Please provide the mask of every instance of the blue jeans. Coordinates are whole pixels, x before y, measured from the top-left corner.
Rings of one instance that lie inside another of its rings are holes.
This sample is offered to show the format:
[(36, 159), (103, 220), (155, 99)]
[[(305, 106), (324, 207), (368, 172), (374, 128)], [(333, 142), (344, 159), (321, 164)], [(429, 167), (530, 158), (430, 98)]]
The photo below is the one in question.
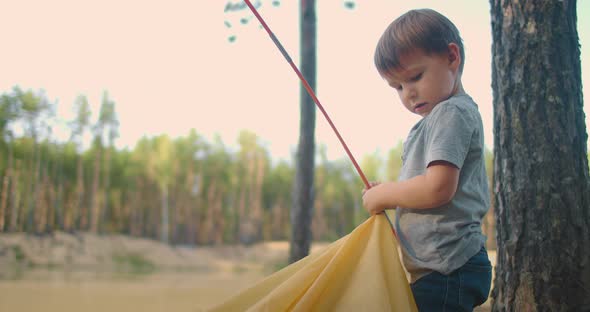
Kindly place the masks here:
[(487, 300), (491, 285), (492, 268), (485, 248), (482, 248), (476, 255), (469, 259), (467, 263), (447, 276), (437, 272), (433, 272), (421, 278), (412, 284), (411, 287), (419, 312), (444, 311), (472, 311), (474, 307), (482, 304)]

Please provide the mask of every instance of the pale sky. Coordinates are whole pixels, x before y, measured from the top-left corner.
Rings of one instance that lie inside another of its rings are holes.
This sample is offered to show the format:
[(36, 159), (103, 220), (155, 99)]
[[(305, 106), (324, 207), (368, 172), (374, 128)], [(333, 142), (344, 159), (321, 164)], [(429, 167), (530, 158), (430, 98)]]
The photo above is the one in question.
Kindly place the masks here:
[[(58, 117), (65, 121), (73, 119), (72, 105), (77, 94), (87, 95), (93, 110), (93, 120), (97, 119), (102, 91), (107, 90), (115, 103), (121, 126), (117, 146), (132, 148), (140, 137), (166, 133), (174, 137), (185, 136), (192, 127), (211, 141), (217, 132), (226, 145), (235, 147), (237, 135), (241, 129), (251, 130), (261, 137), (273, 157), (289, 159), (297, 144), (299, 127), (299, 80), (248, 10), (224, 13), (225, 0), (116, 1), (112, 0), (92, 1), (70, 0), (37, 1), (29, 0), (12, 1), (0, 0), (0, 36), (4, 45), (0, 52), (0, 93), (8, 92), (15, 84), (25, 89), (44, 89), (50, 100), (58, 102)], [(357, 1), (354, 10), (345, 9), (343, 0), (318, 0), (318, 74), (317, 95), (356, 158), (377, 151), (386, 152), (404, 138), (411, 127), (420, 117), (407, 112), (400, 103), (394, 90), (389, 88), (377, 74), (372, 61), (376, 42), (387, 25), (409, 9), (430, 7), (449, 17), (457, 26), (464, 40), (466, 61), (463, 78), (464, 88), (478, 103), (484, 122), (486, 145), (492, 149), (491, 32), (488, 1), (395, 1), (391, 0)], [(270, 0), (263, 0), (259, 11), (296, 63), (299, 59), (298, 0), (283, 0), (279, 7), (272, 6)], [(582, 71), (584, 90), (589, 90), (590, 58), (589, 52), (590, 6), (587, 1), (578, 0), (578, 28), (582, 52)], [(322, 115), (317, 110), (316, 143), (327, 145), (329, 159), (345, 158), (346, 154)], [(63, 126), (53, 130), (64, 141), (70, 132)], [(232, 34), (237, 38), (232, 44), (227, 40)], [(250, 19), (246, 25), (239, 22), (242, 18)], [(230, 29), (224, 24), (226, 20), (233, 24)], [(590, 129), (590, 120), (587, 116), (586, 123)]]

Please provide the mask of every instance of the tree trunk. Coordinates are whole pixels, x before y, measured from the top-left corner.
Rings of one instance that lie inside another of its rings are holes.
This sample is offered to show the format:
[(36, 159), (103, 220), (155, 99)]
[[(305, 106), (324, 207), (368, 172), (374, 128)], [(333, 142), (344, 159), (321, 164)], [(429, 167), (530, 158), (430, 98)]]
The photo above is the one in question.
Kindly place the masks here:
[(168, 192), (168, 185), (164, 185), (160, 187), (161, 191), (161, 217), (160, 238), (162, 243), (169, 243), (169, 217)]
[(321, 169), (319, 169), (316, 177), (316, 188), (318, 191), (314, 200), (314, 207), (315, 211), (313, 215), (314, 221), (312, 226), (313, 240), (320, 240), (324, 237), (326, 232), (327, 226), (324, 216), (324, 201), (326, 197), (325, 193), (326, 187), (325, 182), (327, 169), (326, 162), (324, 162)]
[(76, 204), (76, 200), (75, 198), (77, 195), (75, 191), (70, 193), (66, 193), (64, 200), (64, 208), (63, 227), (63, 231), (70, 233), (74, 230), (73, 224), (74, 216), (73, 214), (75, 209)]
[[(311, 220), (313, 208), (314, 189), (315, 123), (315, 104), (301, 84), (300, 91), (301, 104), (300, 109), (300, 133), (296, 158), (296, 168), (294, 190), (293, 207), (291, 213), (292, 231), (289, 262), (294, 262), (308, 255), (312, 238), (311, 229)], [(300, 42), (301, 58), (301, 71), (311, 88), (315, 90), (316, 84), (316, 23), (315, 0), (301, 0), (300, 16), (301, 34)]]
[[(40, 202), (40, 193), (42, 190), (41, 160), (41, 149), (38, 145), (36, 140), (34, 137), (34, 151), (37, 151), (32, 154), (35, 160), (34, 170), (30, 173), (33, 178), (32, 190), (33, 194), (31, 201), (29, 201), (29, 216), (28, 220), (29, 226), (29, 231), (37, 232), (38, 234), (39, 229), (43, 227), (39, 222), (42, 222), (43, 222), (44, 218), (43, 213), (44, 213), (38, 205)], [(37, 220), (38, 222), (34, 222)]]
[(100, 213), (100, 205), (99, 201), (100, 197), (100, 167), (101, 151), (100, 147), (96, 149), (94, 163), (94, 171), (93, 178), (92, 191), (91, 214), (90, 212), (91, 222), (90, 230), (93, 234), (98, 232), (99, 219)]
[(53, 192), (52, 196), (54, 196), (51, 203), (53, 210), (53, 220), (52, 231), (57, 230), (63, 230), (64, 228), (65, 207), (64, 202), (64, 184), (66, 183), (64, 179), (64, 173), (63, 158), (64, 152), (62, 149), (58, 149), (57, 159), (53, 169), (53, 173), (55, 178), (54, 182), (49, 184), (54, 188), (52, 188)]
[(13, 155), (12, 154), (12, 143), (9, 142), (8, 154), (8, 162), (3, 179), (2, 184), (2, 193), (0, 207), (0, 232), (3, 232), (5, 228), (5, 223), (7, 213), (7, 209), (9, 194), (9, 189), (10, 181), (12, 178)]
[(271, 216), (272, 222), (270, 223), (271, 229), (271, 240), (284, 240), (286, 236), (287, 231), (285, 231), (286, 226), (284, 221), (285, 217), (283, 212), (286, 207), (284, 207), (283, 202), (281, 198), (277, 198), (272, 209), (272, 218)]
[(77, 173), (76, 196), (76, 200), (74, 206), (75, 211), (72, 211), (72, 216), (75, 221), (79, 214), (80, 219), (79, 224), (79, 229), (86, 229), (88, 222), (88, 210), (86, 205), (84, 205), (84, 169), (82, 155), (79, 155), (77, 163)]
[(59, 217), (59, 205), (56, 204), (59, 190), (60, 184), (53, 184), (49, 175), (47, 175), (45, 179), (44, 185), (45, 191), (45, 197), (44, 199), (46, 207), (47, 223), (45, 227), (45, 233), (51, 233), (60, 228), (58, 223)]
[(248, 183), (244, 180), (240, 186), (239, 184), (239, 188), (240, 192), (237, 212), (236, 216), (236, 220), (234, 224), (235, 226), (235, 239), (237, 242), (241, 242), (241, 223), (243, 222), (245, 214), (246, 208), (245, 209), (246, 201), (246, 196), (247, 190), (246, 183)]
[(17, 159), (15, 162), (15, 170), (12, 176), (11, 191), (12, 196), (11, 197), (11, 212), (10, 231), (17, 231), (19, 227), (18, 222), (22, 222), (22, 218), (19, 219), (19, 216), (21, 209), (19, 209), (20, 205), (20, 197), (19, 184), (21, 161)]
[(498, 244), (496, 273), (493, 294), (493, 311), (590, 311), (590, 195), (587, 154), (587, 136), (584, 119), (581, 85), (580, 53), (576, 25), (576, 1), (491, 0), (493, 44), (494, 138), (494, 193)]
[(35, 199), (35, 212), (34, 216), (35, 224), (34, 231), (38, 234), (42, 234), (46, 233), (49, 219), (48, 212), (49, 214), (49, 208), (46, 199), (48, 195), (47, 193), (48, 185), (47, 179), (48, 173), (46, 168), (43, 168), (43, 170), (38, 181), (36, 194)]
[(26, 203), (24, 208), (27, 215), (26, 219), (26, 224), (24, 224), (24, 230), (34, 232), (36, 226), (34, 222), (36, 211), (35, 205), (37, 201), (40, 178), (40, 162), (41, 164), (40, 155), (40, 148), (38, 148), (36, 138), (33, 138), (33, 152), (31, 156), (31, 164), (29, 172), (30, 172), (30, 180), (28, 181), (30, 188), (29, 192), (25, 192), (25, 199)]
[(141, 205), (142, 203), (141, 199), (142, 195), (145, 191), (143, 179), (137, 176), (136, 181), (136, 187), (133, 191), (133, 199), (131, 205), (131, 212), (130, 231), (131, 235), (137, 237), (142, 236), (143, 232), (143, 223), (144, 217), (143, 212), (145, 208)]
[(213, 206), (212, 208), (214, 213), (213, 215), (214, 225), (213, 244), (218, 245), (223, 244), (223, 240), (225, 229), (225, 220), (223, 212), (223, 206), (224, 190), (223, 186), (217, 189), (219, 190), (215, 194), (214, 199), (212, 204)]
[(105, 151), (104, 158), (104, 165), (103, 188), (103, 201), (101, 210), (105, 217), (104, 219), (109, 219), (108, 213), (110, 213), (109, 200), (111, 198), (110, 193), (110, 178), (111, 156), (111, 150), (113, 149), (113, 145), (112, 140), (111, 142)]
[(213, 242), (214, 220), (215, 215), (214, 214), (214, 200), (215, 194), (217, 190), (217, 185), (216, 180), (211, 180), (208, 188), (206, 197), (207, 199), (206, 209), (204, 221), (202, 225), (201, 230), (202, 243), (209, 244)]
[(263, 220), (264, 214), (264, 210), (262, 206), (262, 191), (264, 179), (265, 169), (265, 161), (264, 154), (260, 152), (256, 154), (257, 161), (256, 162), (256, 171), (254, 185), (252, 205), (253, 210), (251, 213), (251, 219), (254, 224), (257, 231), (255, 235), (255, 240), (258, 241), (262, 239)]

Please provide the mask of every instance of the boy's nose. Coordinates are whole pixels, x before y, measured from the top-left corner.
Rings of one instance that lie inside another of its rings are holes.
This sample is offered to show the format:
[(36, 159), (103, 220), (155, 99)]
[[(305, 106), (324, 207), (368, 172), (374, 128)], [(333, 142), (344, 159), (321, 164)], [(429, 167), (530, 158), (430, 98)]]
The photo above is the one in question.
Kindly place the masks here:
[(404, 96), (405, 100), (409, 102), (410, 100), (415, 99), (416, 95), (417, 97), (417, 93), (415, 89), (416, 88), (405, 88), (404, 91)]

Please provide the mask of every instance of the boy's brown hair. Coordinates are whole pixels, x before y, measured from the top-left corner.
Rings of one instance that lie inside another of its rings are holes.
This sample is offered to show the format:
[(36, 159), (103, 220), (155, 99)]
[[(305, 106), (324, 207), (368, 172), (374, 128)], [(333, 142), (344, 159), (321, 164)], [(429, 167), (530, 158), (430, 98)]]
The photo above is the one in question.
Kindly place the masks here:
[(382, 76), (391, 70), (398, 69), (402, 67), (400, 60), (406, 53), (411, 53), (416, 49), (422, 50), (425, 54), (429, 55), (433, 53), (444, 53), (448, 52), (448, 46), (451, 42), (457, 44), (460, 50), (461, 62), (458, 72), (462, 73), (465, 60), (463, 44), (457, 28), (450, 20), (441, 14), (431, 9), (421, 9), (417, 10), (411, 10), (399, 17), (390, 24), (384, 32), (378, 42), (374, 57), (374, 61), (378, 71)]

